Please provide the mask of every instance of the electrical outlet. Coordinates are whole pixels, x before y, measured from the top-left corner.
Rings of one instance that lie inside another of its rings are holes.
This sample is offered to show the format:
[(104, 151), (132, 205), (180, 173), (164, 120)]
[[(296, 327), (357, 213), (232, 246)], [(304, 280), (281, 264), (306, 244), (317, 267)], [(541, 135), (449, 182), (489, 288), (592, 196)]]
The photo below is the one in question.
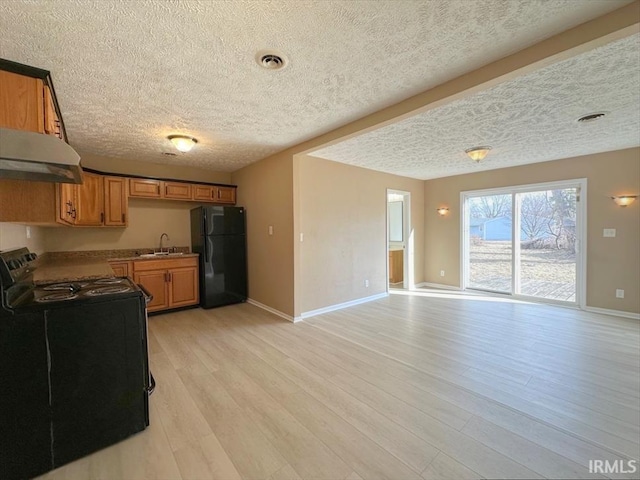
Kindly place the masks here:
[(440, 271), (440, 276), (443, 277), (445, 276), (445, 271), (443, 270)]
[(364, 286), (368, 288), (369, 286), (369, 281), (367, 278), (364, 282)]
[(611, 238), (616, 237), (616, 229), (603, 229), (603, 237), (606, 237)]
[(268, 227), (268, 235), (273, 235), (273, 227), (274, 226), (270, 225)]
[(624, 290), (622, 289), (616, 289), (616, 298), (624, 298)]

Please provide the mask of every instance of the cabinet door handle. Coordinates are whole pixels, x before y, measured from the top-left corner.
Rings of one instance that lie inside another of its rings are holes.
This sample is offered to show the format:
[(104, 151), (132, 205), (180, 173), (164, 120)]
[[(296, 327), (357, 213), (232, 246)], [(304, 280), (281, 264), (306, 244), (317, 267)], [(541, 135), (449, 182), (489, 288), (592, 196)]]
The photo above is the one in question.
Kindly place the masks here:
[(104, 213), (103, 211), (100, 215), (100, 223), (104, 223)]
[(165, 271), (164, 276), (165, 283), (168, 283), (168, 273), (166, 272)]
[(126, 217), (124, 213), (122, 213), (122, 222), (124, 225)]
[(168, 274), (169, 276), (169, 282), (172, 282), (172, 273), (169, 272)]

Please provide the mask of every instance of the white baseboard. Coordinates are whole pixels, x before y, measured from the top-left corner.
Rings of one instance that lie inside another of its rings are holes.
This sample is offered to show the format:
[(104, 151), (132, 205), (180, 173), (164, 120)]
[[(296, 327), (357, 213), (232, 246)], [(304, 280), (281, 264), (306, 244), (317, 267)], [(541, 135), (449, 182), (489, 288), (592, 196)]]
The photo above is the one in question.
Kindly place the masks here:
[(294, 323), (302, 319), (299, 317), (293, 317), (280, 311), (261, 303), (254, 300), (248, 297), (247, 302), (248, 303), (265, 310), (287, 320)]
[(422, 282), (415, 285), (416, 288), (425, 287), (429, 288), (433, 288), (449, 290), (461, 291), (462, 289), (459, 287), (452, 286), (448, 285), (433, 283), (426, 282)]
[(384, 292), (379, 294), (378, 294), (354, 300), (338, 304), (336, 304), (318, 309), (302, 313), (300, 317), (302, 319), (310, 318), (311, 317), (322, 314), (327, 313), (345, 308), (368, 302), (387, 297), (389, 293)]
[(589, 312), (602, 314), (620, 317), (633, 319), (640, 320), (640, 314), (635, 313), (616, 310), (600, 308), (596, 307), (585, 306), (582, 310)]

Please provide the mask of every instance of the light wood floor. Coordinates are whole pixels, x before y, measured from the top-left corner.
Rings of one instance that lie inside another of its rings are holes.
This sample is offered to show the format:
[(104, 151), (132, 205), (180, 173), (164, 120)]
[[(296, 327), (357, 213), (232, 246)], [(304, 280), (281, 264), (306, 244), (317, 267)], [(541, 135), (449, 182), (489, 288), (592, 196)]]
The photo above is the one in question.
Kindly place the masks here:
[[(320, 316), (294, 325), (246, 303), (207, 311), (196, 309), (150, 318), (150, 357), (157, 388), (151, 399), (151, 427), (135, 437), (47, 474), (44, 478), (67, 479), (348, 479), (603, 478), (588, 471), (589, 460), (622, 460), (640, 457), (640, 343), (639, 322), (562, 308), (502, 301), (494, 298), (437, 293), (420, 296), (396, 294), (381, 300)], [(609, 474), (613, 478), (638, 478), (637, 474)]]

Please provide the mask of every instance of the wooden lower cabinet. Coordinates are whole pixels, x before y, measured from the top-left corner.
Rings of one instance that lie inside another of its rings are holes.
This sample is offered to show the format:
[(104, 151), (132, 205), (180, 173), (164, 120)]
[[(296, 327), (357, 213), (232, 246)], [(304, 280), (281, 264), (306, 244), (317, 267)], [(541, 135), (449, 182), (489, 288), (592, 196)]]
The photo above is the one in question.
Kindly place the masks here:
[(168, 270), (169, 278), (169, 303), (172, 307), (176, 307), (197, 304), (199, 300), (198, 281), (198, 267), (185, 267), (183, 268), (177, 268)]
[(389, 282), (393, 284), (398, 283), (403, 281), (403, 262), (404, 250), (394, 250), (389, 252)]
[(198, 266), (198, 258), (193, 256), (188, 258), (171, 258), (156, 260), (133, 261), (133, 277), (135, 282), (142, 285), (153, 295), (153, 299), (147, 306), (149, 312), (153, 312), (193, 305), (197, 305), (199, 301)]
[(113, 271), (115, 276), (120, 277), (127, 277), (131, 275), (133, 270), (132, 263), (125, 261), (108, 261)]
[(169, 302), (167, 275), (166, 270), (160, 270), (158, 271), (153, 271), (134, 273), (134, 281), (139, 284), (143, 285), (154, 298), (146, 305), (149, 312), (168, 309), (170, 305)]

